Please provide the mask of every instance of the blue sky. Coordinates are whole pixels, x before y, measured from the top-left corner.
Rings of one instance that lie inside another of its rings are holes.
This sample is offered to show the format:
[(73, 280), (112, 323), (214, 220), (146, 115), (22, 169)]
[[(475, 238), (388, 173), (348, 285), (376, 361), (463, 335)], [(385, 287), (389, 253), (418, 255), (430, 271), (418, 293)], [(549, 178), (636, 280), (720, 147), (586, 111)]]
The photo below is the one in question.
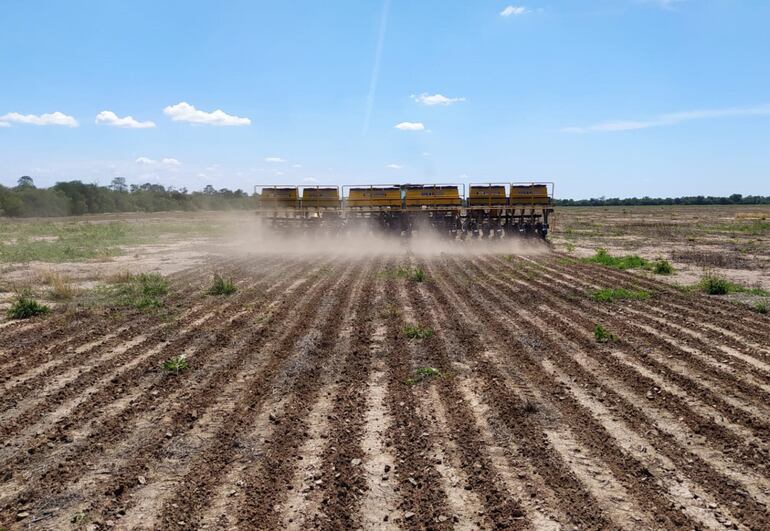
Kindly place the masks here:
[(40, 186), (71, 179), (107, 184), (114, 176), (196, 189), (206, 185), (252, 190), (254, 184), (555, 181), (558, 197), (723, 194), (770, 194), (770, 2), (727, 0), (472, 1), (468, 0), (226, 1), (67, 1), (4, 0), (0, 5), (0, 184), (11, 185), (26, 173)]

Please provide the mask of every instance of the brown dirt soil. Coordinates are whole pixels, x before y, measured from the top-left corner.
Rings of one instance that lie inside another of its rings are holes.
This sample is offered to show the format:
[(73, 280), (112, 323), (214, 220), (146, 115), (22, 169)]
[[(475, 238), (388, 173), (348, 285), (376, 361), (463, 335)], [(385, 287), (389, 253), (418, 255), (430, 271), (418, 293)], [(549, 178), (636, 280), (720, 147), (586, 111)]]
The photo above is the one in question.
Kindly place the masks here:
[[(679, 290), (655, 277), (569, 260), (554, 252), (527, 256), (410, 253), (387, 254), (210, 256), (168, 276), (171, 288), (162, 313), (115, 307), (75, 306), (24, 322), (3, 322), (0, 337), (0, 528), (11, 529), (535, 529), (767, 529), (770, 515), (770, 317), (722, 299)], [(591, 290), (606, 287), (648, 290), (648, 300), (595, 302)], [(239, 291), (227, 298), (204, 294), (214, 270), (234, 279)], [(167, 358), (184, 353), (190, 368), (173, 374), (162, 368)], [(400, 267), (422, 268), (426, 277), (422, 283), (392, 273)], [(414, 323), (433, 334), (409, 339), (404, 328)], [(599, 343), (593, 334), (598, 323), (616, 337)]]

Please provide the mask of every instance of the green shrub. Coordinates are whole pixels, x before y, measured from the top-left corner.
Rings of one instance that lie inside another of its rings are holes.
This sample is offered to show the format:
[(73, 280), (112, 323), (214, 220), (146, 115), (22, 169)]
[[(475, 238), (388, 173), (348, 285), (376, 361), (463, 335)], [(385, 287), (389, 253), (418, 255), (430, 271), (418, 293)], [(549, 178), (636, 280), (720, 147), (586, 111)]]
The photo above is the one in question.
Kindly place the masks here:
[(672, 274), (674, 270), (673, 266), (665, 259), (661, 259), (654, 262), (652, 269), (655, 274), (666, 275)]
[(31, 293), (27, 290), (21, 291), (23, 292), (18, 293), (7, 312), (7, 316), (11, 319), (25, 319), (40, 315), (48, 314), (51, 310), (48, 306), (41, 304), (31, 297)]
[(227, 279), (218, 274), (214, 278), (212, 285), (207, 292), (208, 294), (213, 295), (230, 295), (236, 292), (237, 290), (232, 279)]
[(724, 295), (734, 291), (736, 291), (736, 286), (724, 278), (712, 274), (708, 274), (702, 277), (698, 285), (701, 291), (711, 295)]
[(413, 324), (409, 324), (404, 328), (404, 333), (408, 338), (413, 339), (425, 339), (433, 336), (434, 332), (431, 328)]
[(767, 314), (768, 312), (768, 307), (767, 303), (763, 302), (757, 302), (753, 307), (754, 311), (761, 314)]
[(612, 333), (603, 328), (600, 324), (596, 324), (594, 331), (596, 341), (600, 343), (605, 343), (610, 341), (614, 341), (616, 338)]
[(644, 300), (649, 298), (649, 292), (643, 290), (635, 291), (622, 288), (606, 288), (604, 289), (593, 291), (593, 297), (596, 301), (603, 302), (611, 302), (617, 300)]

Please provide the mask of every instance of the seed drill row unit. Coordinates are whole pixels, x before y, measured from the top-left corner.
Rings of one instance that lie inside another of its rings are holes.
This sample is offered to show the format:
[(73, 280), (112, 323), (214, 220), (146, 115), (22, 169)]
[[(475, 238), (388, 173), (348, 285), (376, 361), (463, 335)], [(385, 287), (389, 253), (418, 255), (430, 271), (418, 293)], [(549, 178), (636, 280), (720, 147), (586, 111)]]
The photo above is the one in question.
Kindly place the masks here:
[(415, 231), (433, 231), (449, 238), (495, 238), (518, 236), (545, 238), (549, 228), (548, 219), (553, 210), (553, 183), (469, 184), (467, 197), (464, 184), (425, 184), (329, 186), (256, 186), (255, 191), (259, 197), (257, 214), (265, 223), (279, 232), (304, 234), (317, 232), (334, 234), (358, 231), (375, 232), (409, 237)]

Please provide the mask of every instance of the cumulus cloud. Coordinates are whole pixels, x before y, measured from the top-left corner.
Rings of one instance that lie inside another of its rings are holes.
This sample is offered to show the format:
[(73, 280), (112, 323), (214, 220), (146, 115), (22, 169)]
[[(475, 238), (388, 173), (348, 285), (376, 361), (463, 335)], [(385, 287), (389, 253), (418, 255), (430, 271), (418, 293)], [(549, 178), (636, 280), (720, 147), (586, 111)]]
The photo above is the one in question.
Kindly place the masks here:
[(169, 116), (173, 121), (185, 122), (195, 124), (200, 124), (220, 126), (242, 126), (251, 124), (251, 120), (247, 118), (230, 115), (219, 109), (212, 112), (208, 112), (196, 109), (194, 106), (186, 102), (181, 102), (177, 104), (165, 107), (163, 111), (165, 115)]
[(415, 101), (423, 105), (430, 106), (441, 105), (446, 106), (465, 101), (466, 98), (462, 97), (447, 97), (441, 94), (428, 95), (426, 92), (419, 95), (411, 95), (410, 97)]
[(96, 124), (108, 125), (113, 127), (138, 129), (153, 128), (157, 126), (153, 121), (139, 121), (129, 115), (123, 118), (118, 117), (113, 111), (103, 111), (97, 114), (95, 121)]
[(654, 127), (675, 125), (684, 122), (694, 120), (744, 116), (770, 116), (770, 104), (764, 104), (752, 107), (697, 110), (661, 114), (647, 120), (620, 120), (608, 121), (586, 126), (573, 126), (561, 128), (561, 132), (576, 133), (607, 132), (614, 132), (646, 129)]
[(395, 125), (394, 128), (404, 131), (423, 131), (425, 128), (423, 123), (419, 122), (402, 122)]
[(509, 5), (500, 12), (500, 16), (506, 17), (523, 15), (529, 12), (527, 8), (523, 6), (515, 6)]
[(286, 160), (280, 157), (275, 156), (271, 156), (269, 157), (265, 157), (264, 161), (266, 162), (275, 163), (281, 163), (286, 162)]
[(156, 165), (161, 164), (170, 167), (177, 167), (181, 165), (180, 161), (174, 158), (164, 158), (159, 161), (145, 156), (139, 156), (135, 161), (136, 164), (145, 165)]
[(403, 166), (394, 163), (392, 164), (388, 164), (386, 167), (390, 169), (394, 169), (398, 170), (403, 168)]
[(6, 122), (0, 122), (0, 127), (10, 127), (10, 124)]
[(8, 113), (4, 115), (0, 116), (0, 122), (8, 124), (11, 123), (16, 123), (36, 125), (58, 125), (72, 127), (78, 127), (79, 124), (75, 118), (57, 111), (52, 113), (47, 113), (40, 115), (29, 114), (25, 115), (15, 112)]

